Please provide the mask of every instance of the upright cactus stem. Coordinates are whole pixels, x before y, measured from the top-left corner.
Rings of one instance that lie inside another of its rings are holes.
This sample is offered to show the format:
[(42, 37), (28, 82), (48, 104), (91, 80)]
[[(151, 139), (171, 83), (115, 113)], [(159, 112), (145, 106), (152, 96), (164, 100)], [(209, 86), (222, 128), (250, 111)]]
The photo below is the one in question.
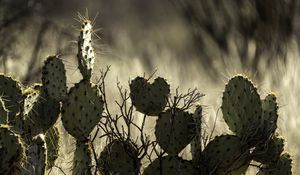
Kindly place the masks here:
[(76, 143), (76, 149), (74, 154), (73, 163), (73, 168), (72, 175), (89, 175), (93, 174), (91, 172), (92, 163), (91, 158), (91, 151), (89, 147), (89, 143), (85, 141), (81, 141), (77, 140)]
[(78, 53), (77, 57), (78, 63), (78, 67), (83, 77), (83, 78), (88, 80), (91, 78), (93, 69), (95, 56), (94, 51), (92, 45), (92, 26), (91, 21), (87, 20), (83, 20), (81, 26), (82, 24), (81, 29), (78, 41)]
[(202, 134), (201, 130), (202, 118), (203, 117), (202, 114), (203, 109), (202, 106), (197, 106), (197, 107), (193, 115), (193, 116), (195, 123), (195, 137), (192, 142), (191, 145), (191, 150), (193, 162), (197, 163), (198, 162), (199, 164), (202, 148), (202, 142), (201, 144), (202, 138)]

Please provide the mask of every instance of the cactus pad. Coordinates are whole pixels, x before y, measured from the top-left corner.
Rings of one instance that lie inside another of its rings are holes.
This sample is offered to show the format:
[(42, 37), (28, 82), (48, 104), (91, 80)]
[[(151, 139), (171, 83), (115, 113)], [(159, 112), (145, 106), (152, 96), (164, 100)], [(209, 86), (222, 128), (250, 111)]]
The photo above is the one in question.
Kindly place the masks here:
[(98, 161), (103, 173), (106, 174), (116, 174), (123, 175), (132, 174), (130, 175), (138, 174), (140, 166), (140, 163), (138, 157), (138, 152), (131, 143), (117, 140), (114, 140), (109, 144), (105, 147), (100, 156), (100, 158)]
[(156, 78), (152, 84), (151, 84), (145, 79), (141, 77), (138, 77), (133, 80), (132, 81), (130, 85), (130, 93), (131, 101), (138, 111), (151, 116), (156, 116), (161, 112), (163, 111), (167, 103), (167, 99), (170, 92), (170, 87), (167, 83), (166, 80), (160, 77)]
[(83, 20), (81, 30), (78, 42), (78, 56), (77, 54), (78, 63), (79, 67), (78, 67), (84, 79), (90, 79), (90, 78), (92, 74), (92, 68), (93, 70), (95, 56), (92, 45), (92, 26), (91, 21), (87, 20)]
[(262, 100), (262, 109), (263, 111), (262, 116), (264, 121), (262, 129), (261, 128), (262, 132), (261, 135), (263, 135), (264, 139), (268, 139), (271, 135), (273, 135), (277, 127), (278, 111), (278, 106), (276, 100), (276, 96), (273, 94), (268, 94), (264, 100)]
[(66, 79), (66, 73), (64, 65), (61, 59), (56, 56), (51, 56), (49, 57), (48, 57), (42, 70), (42, 77), (43, 89), (47, 96), (51, 98), (52, 99), (59, 101), (63, 100), (66, 96), (67, 92)]
[(23, 113), (23, 119), (25, 123), (25, 128), (26, 130), (26, 125), (30, 127), (27, 131), (24, 132), (31, 133), (33, 137), (34, 136), (43, 132), (44, 132), (50, 128), (57, 120), (59, 116), (60, 109), (60, 105), (58, 101), (51, 99), (46, 99), (46, 98), (42, 92), (38, 93), (38, 92), (33, 91), (33, 94), (28, 95), (26, 99), (25, 98), (25, 102), (28, 106), (32, 105), (31, 110), (28, 109), (24, 110), (29, 112), (27, 113)]
[(21, 135), (25, 134), (29, 136), (35, 136), (48, 130), (58, 119), (60, 110), (60, 106), (59, 102), (52, 99), (47, 99), (44, 94), (41, 90), (41, 85), (35, 85), (34, 87), (30, 87), (24, 90), (23, 97), (24, 99), (22, 104), (21, 113), (16, 116), (15, 119), (10, 121), (13, 131)]
[(258, 126), (261, 126), (262, 122), (262, 107), (259, 95), (256, 89), (252, 83), (246, 78), (239, 75), (232, 78), (227, 84), (223, 93), (222, 104), (221, 108), (223, 115), (225, 121), (229, 127), (229, 129), (235, 133), (240, 137), (244, 137), (250, 133), (254, 134), (258, 130)]
[(41, 175), (45, 174), (46, 160), (46, 147), (44, 139), (44, 135), (40, 134), (32, 138), (29, 143), (27, 151), (26, 149), (26, 154), (28, 157), (25, 167), (22, 173), (22, 175)]
[(257, 175), (292, 175), (292, 159), (291, 159), (289, 154), (288, 153), (284, 153), (286, 154), (281, 155), (278, 161), (274, 163), (272, 163), (268, 165), (266, 165), (262, 168), (261, 169)]
[(273, 136), (273, 138), (263, 145), (257, 147), (252, 154), (254, 155), (253, 159), (261, 163), (266, 164), (272, 162), (276, 162), (279, 158), (284, 149), (284, 139), (278, 136)]
[(88, 81), (84, 80), (76, 84), (71, 88), (67, 98), (63, 103), (62, 114), (62, 121), (65, 128), (68, 132), (70, 134), (78, 140), (86, 140), (90, 133), (96, 125), (100, 120), (102, 115), (104, 103), (100, 94), (98, 87), (94, 85)]
[(0, 126), (0, 158), (1, 156), (0, 163), (0, 174), (7, 174), (12, 173), (12, 171), (22, 164), (25, 159), (24, 152), (25, 150), (21, 141), (19, 137), (11, 131), (8, 127), (1, 125)]
[(198, 172), (200, 171), (195, 169), (190, 161), (184, 160), (176, 156), (165, 156), (160, 159), (158, 158), (151, 163), (147, 168), (145, 168), (143, 175), (178, 175), (182, 174), (187, 175), (198, 175), (205, 174), (207, 173)]
[(205, 148), (203, 152), (203, 164), (204, 164), (209, 167), (210, 172), (215, 171), (216, 174), (223, 173), (225, 172), (229, 174), (236, 174), (235, 170), (239, 172), (243, 171), (243, 173), (247, 170), (249, 161), (247, 157), (249, 155), (249, 151), (244, 149), (241, 143), (241, 139), (236, 136), (232, 135), (222, 135), (214, 138)]
[(177, 109), (169, 109), (166, 111), (160, 114), (156, 124), (155, 130), (155, 134), (160, 147), (170, 155), (176, 155), (190, 143), (195, 135), (196, 130), (195, 127), (195, 122), (193, 118), (193, 114), (191, 114), (180, 109), (176, 108)]
[(55, 160), (58, 158), (59, 144), (59, 138), (60, 140), (58, 128), (56, 126), (52, 126), (46, 133), (45, 136), (45, 140), (47, 148), (47, 164), (46, 168), (47, 170), (51, 169), (54, 165), (55, 164)]
[(7, 110), (9, 111), (8, 116), (8, 121), (12, 120), (15, 118), (16, 114), (20, 112), (21, 106), (22, 96), (22, 92), (20, 83), (10, 77), (8, 77), (4, 75), (0, 75), (0, 96), (1, 96)]

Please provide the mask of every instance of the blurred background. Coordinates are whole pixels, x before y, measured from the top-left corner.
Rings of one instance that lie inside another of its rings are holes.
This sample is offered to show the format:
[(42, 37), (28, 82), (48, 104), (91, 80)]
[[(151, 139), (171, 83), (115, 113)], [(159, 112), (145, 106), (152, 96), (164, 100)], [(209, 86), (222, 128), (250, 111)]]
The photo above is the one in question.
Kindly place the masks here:
[[(299, 52), (300, 32), (300, 2), (293, 0), (158, 0), (145, 1), (139, 0), (113, 0), (109, 1), (101, 0), (0, 0), (0, 71), (17, 78), (26, 85), (39, 81), (41, 76), (41, 66), (48, 55), (60, 54), (65, 63), (68, 75), (68, 87), (80, 80), (80, 74), (77, 68), (76, 56), (77, 52), (77, 45), (76, 40), (79, 34), (80, 25), (78, 21), (80, 14), (94, 21), (94, 48), (96, 52), (96, 69), (94, 73), (95, 77), (99, 74), (99, 70), (107, 65), (112, 65), (107, 81), (112, 107), (114, 99), (118, 99), (116, 84), (118, 81), (128, 89), (128, 81), (136, 76), (150, 76), (154, 71), (156, 76), (164, 76), (171, 85), (173, 93), (177, 86), (183, 93), (189, 88), (198, 88), (205, 96), (200, 103), (205, 106), (205, 114), (204, 118), (208, 131), (217, 116), (217, 128), (215, 135), (228, 131), (218, 110), (221, 104), (222, 93), (225, 83), (232, 76), (238, 73), (244, 73), (256, 83), (262, 98), (269, 92), (276, 92), (280, 105), (279, 132), (286, 140), (286, 149), (293, 155), (294, 163), (294, 174), (300, 174), (300, 133), (298, 129), (300, 125), (300, 82), (300, 56)], [(149, 119), (149, 128), (153, 128), (154, 119)]]

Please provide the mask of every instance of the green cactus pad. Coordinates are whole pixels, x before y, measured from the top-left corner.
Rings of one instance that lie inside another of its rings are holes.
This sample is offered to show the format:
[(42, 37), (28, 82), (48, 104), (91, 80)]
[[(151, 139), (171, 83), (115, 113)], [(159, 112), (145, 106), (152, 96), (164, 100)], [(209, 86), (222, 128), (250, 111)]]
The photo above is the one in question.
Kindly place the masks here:
[(41, 134), (34, 137), (29, 141), (28, 149), (26, 150), (26, 154), (28, 157), (24, 168), (21, 174), (22, 175), (41, 175), (45, 174), (46, 160), (46, 147), (44, 139), (44, 135)]
[(67, 98), (63, 103), (62, 112), (62, 120), (64, 127), (68, 132), (70, 134), (74, 137), (79, 140), (86, 140), (90, 133), (96, 125), (100, 120), (102, 116), (103, 109), (104, 103), (100, 94), (98, 87), (94, 85), (88, 81), (84, 80), (76, 84), (71, 88)]
[(170, 155), (176, 155), (189, 144), (192, 140), (196, 133), (195, 124), (195, 122), (193, 118), (193, 114), (191, 114), (180, 109), (176, 108), (177, 109), (169, 109), (166, 111), (160, 114), (156, 124), (155, 131), (155, 135), (160, 146), (160, 147)]
[(262, 100), (262, 107), (263, 111), (262, 116), (264, 121), (263, 126), (261, 129), (262, 132), (258, 134), (262, 135), (265, 139), (271, 138), (269, 137), (272, 135), (273, 135), (277, 127), (278, 111), (278, 106), (276, 100), (276, 96), (273, 94), (268, 94), (264, 100)]
[(77, 140), (76, 143), (76, 149), (74, 154), (73, 163), (73, 170), (72, 175), (89, 175), (93, 174), (91, 172), (92, 163), (91, 160), (91, 149), (89, 148), (89, 144), (85, 142), (81, 142)]
[(8, 115), (8, 111), (5, 107), (5, 105), (2, 99), (0, 97), (0, 124), (7, 124), (8, 120), (7, 122), (8, 117), (7, 119)]
[(249, 150), (244, 149), (240, 139), (239, 137), (232, 135), (223, 135), (215, 137), (208, 145), (207, 145), (203, 151), (203, 164), (207, 166), (209, 168), (210, 172), (214, 172), (213, 171), (217, 174), (227, 173), (230, 174), (237, 174), (238, 171), (241, 175), (240, 171), (241, 172), (245, 173), (248, 167), (249, 159), (248, 161)]
[(273, 162), (276, 162), (279, 158), (284, 149), (284, 139), (281, 137), (277, 136), (273, 136), (272, 139), (271, 139), (263, 145), (258, 146), (253, 152), (252, 154), (254, 155), (253, 160), (257, 161), (261, 163), (265, 164)]
[(131, 175), (138, 174), (140, 167), (140, 163), (138, 157), (138, 152), (131, 143), (123, 141), (115, 140), (114, 140), (104, 148), (104, 149), (101, 153), (100, 158), (98, 161), (102, 171), (105, 174), (114, 174), (125, 175), (129, 174)]
[(8, 116), (8, 121), (12, 120), (15, 118), (16, 114), (20, 112), (21, 106), (22, 96), (22, 92), (20, 83), (10, 77), (8, 77), (4, 75), (0, 75), (0, 95), (4, 103), (7, 110), (9, 111)]
[(262, 168), (260, 170), (257, 174), (258, 175), (292, 175), (292, 159), (291, 159), (289, 154), (288, 153), (284, 153), (286, 154), (281, 155), (278, 161), (274, 163), (272, 163), (268, 165), (266, 165)]
[(145, 168), (143, 175), (184, 175), (205, 175), (206, 173), (199, 172), (199, 170), (195, 169), (190, 161), (184, 160), (176, 156), (165, 156), (160, 159), (158, 158), (151, 163), (147, 168)]
[(59, 144), (59, 140), (60, 138), (58, 128), (55, 126), (53, 126), (46, 132), (45, 136), (45, 140), (47, 148), (47, 164), (46, 169), (48, 170), (52, 168), (55, 164), (55, 160), (58, 158)]
[(90, 79), (90, 78), (92, 74), (92, 68), (93, 70), (95, 56), (92, 45), (92, 26), (91, 21), (87, 20), (83, 20), (81, 30), (78, 42), (78, 53), (77, 57), (78, 61), (78, 67), (84, 79)]
[(0, 174), (7, 174), (11, 173), (23, 164), (23, 162), (25, 159), (25, 149), (22, 142), (21, 143), (20, 137), (11, 131), (7, 126), (1, 125), (0, 126), (0, 158), (1, 156), (0, 163)]
[(63, 100), (66, 96), (67, 92), (66, 79), (66, 73), (64, 65), (61, 59), (57, 56), (52, 56), (48, 57), (42, 70), (42, 79), (43, 89), (47, 96), (55, 100), (59, 101)]
[(163, 111), (167, 103), (167, 99), (169, 95), (170, 91), (170, 87), (167, 83), (166, 80), (160, 77), (156, 78), (152, 84), (151, 84), (145, 79), (141, 77), (138, 77), (133, 80), (132, 81), (130, 85), (130, 94), (131, 100), (134, 106), (136, 107), (137, 111), (141, 112), (150, 116), (156, 116), (161, 112)]
[(227, 84), (223, 93), (222, 104), (221, 108), (223, 115), (225, 121), (229, 127), (229, 129), (235, 133), (240, 137), (249, 137), (248, 133), (255, 134), (258, 129), (258, 126), (261, 126), (262, 122), (262, 107), (259, 95), (256, 89), (252, 83), (246, 78), (239, 75), (232, 78)]
[(23, 96), (24, 96), (22, 112), (21, 114), (15, 117), (15, 119), (10, 122), (13, 127), (13, 131), (21, 135), (25, 134), (28, 135), (35, 136), (41, 133), (43, 133), (51, 127), (57, 120), (59, 116), (60, 110), (60, 105), (58, 101), (51, 99), (47, 99), (44, 94), (41, 90), (39, 85), (34, 86), (36, 87), (25, 89)]
[(31, 111), (26, 115), (24, 115), (26, 122), (30, 123), (31, 127), (30, 131), (32, 134), (34, 136), (40, 133), (42, 133), (48, 130), (49, 128), (55, 124), (59, 116), (60, 110), (60, 105), (58, 101), (51, 99), (46, 99), (44, 95), (40, 94), (38, 98)]

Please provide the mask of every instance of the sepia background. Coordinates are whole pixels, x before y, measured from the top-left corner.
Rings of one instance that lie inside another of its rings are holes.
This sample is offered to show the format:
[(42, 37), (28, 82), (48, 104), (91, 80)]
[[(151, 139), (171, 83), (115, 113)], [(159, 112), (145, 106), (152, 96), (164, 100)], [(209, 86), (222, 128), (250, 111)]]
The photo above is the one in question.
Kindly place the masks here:
[[(212, 124), (217, 116), (217, 128), (213, 135), (229, 132), (218, 110), (221, 104), (222, 93), (225, 84), (231, 76), (242, 72), (255, 82), (262, 97), (271, 91), (277, 94), (280, 107), (279, 132), (286, 140), (286, 148), (293, 156), (294, 164), (293, 168), (294, 174), (300, 174), (300, 112), (300, 56), (299, 52), (300, 32), (300, 2), (293, 0), (182, 0), (105, 0), (4, 0), (0, 0), (0, 71), (17, 78), (26, 85), (39, 81), (41, 76), (41, 66), (48, 55), (60, 54), (66, 66), (69, 88), (80, 80), (80, 74), (77, 68), (76, 56), (77, 52), (77, 45), (76, 40), (79, 34), (80, 25), (77, 20), (80, 15), (87, 17), (94, 21), (94, 45), (96, 53), (96, 68), (94, 72), (95, 78), (101, 68), (112, 65), (107, 79), (108, 93), (112, 108), (116, 108), (114, 102), (118, 97), (116, 84), (119, 82), (128, 89), (128, 81), (138, 75), (148, 77), (155, 72), (155, 76), (164, 76), (171, 85), (173, 93), (178, 86), (180, 91), (185, 92), (189, 88), (197, 88), (205, 95), (200, 103), (204, 106), (204, 119), (209, 133)], [(61, 145), (65, 148), (59, 161), (64, 162), (71, 151), (67, 149), (70, 140), (66, 136), (65, 140), (61, 141)], [(148, 119), (147, 124), (150, 131), (156, 119)], [(61, 163), (66, 172), (70, 165)], [(247, 174), (255, 174), (253, 170)]]

